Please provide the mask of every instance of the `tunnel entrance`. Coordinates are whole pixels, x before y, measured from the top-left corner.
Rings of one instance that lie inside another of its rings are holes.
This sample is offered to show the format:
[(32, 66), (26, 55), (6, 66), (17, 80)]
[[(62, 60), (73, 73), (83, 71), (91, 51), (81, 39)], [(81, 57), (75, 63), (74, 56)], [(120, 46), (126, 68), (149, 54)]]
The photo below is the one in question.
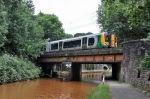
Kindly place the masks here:
[[(103, 74), (103, 72), (108, 70), (109, 72), (108, 71), (105, 75), (105, 79), (108, 80), (119, 80), (119, 78), (121, 67), (121, 63), (113, 63), (109, 64), (111, 63), (107, 64), (102, 64), (96, 63), (98, 64), (82, 64), (82, 74), (87, 73), (99, 73)], [(102, 80), (102, 77), (101, 78)]]

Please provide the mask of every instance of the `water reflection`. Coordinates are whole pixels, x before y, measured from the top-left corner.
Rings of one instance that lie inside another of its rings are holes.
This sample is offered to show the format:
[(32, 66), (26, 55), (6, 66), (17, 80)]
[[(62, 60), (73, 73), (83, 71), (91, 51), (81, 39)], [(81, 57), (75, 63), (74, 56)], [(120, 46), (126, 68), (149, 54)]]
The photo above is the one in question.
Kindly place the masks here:
[(72, 81), (70, 82), (63, 82), (56, 79), (52, 79), (48, 78), (49, 79), (39, 79), (28, 81), (19, 82), (6, 84), (4, 85), (0, 85), (0, 99), (85, 99), (87, 93), (91, 91), (91, 89), (97, 86), (97, 84), (82, 82), (76, 82)]
[(101, 77), (102, 73), (84, 73), (86, 74), (82, 74), (82, 81), (94, 83), (100, 84), (101, 80)]

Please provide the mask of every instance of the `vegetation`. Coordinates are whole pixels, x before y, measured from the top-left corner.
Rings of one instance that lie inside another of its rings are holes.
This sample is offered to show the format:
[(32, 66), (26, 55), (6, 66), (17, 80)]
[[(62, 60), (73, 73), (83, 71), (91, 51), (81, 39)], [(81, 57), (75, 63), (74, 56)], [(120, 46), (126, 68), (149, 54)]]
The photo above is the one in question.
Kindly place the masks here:
[(75, 37), (84, 36), (85, 35), (94, 34), (91, 32), (87, 32), (89, 33), (77, 33), (73, 36)]
[(147, 55), (143, 58), (145, 59), (141, 59), (143, 60), (141, 61), (139, 66), (138, 69), (141, 70), (150, 70), (150, 55)]
[[(97, 13), (98, 17), (97, 22), (102, 29), (102, 31), (112, 31), (116, 33), (118, 42), (118, 46), (121, 46), (121, 43), (125, 41), (136, 39), (141, 39), (146, 38), (148, 34), (150, 31), (150, 21), (148, 21), (150, 17), (149, 18), (148, 9), (150, 8), (147, 8), (147, 4), (145, 4), (144, 9), (140, 9), (141, 5), (139, 3), (140, 0), (120, 0), (102, 0), (102, 2), (99, 6)], [(147, 14), (143, 14), (147, 12)], [(148, 1), (146, 0), (145, 0), (146, 2)], [(145, 9), (146, 9), (148, 10), (144, 10)]]
[(14, 55), (26, 57), (31, 56), (38, 57), (42, 52), (43, 47), (45, 49), (47, 38), (50, 38), (51, 40), (55, 40), (67, 38), (62, 27), (62, 23), (61, 23), (56, 15), (52, 14), (45, 14), (41, 12), (37, 15), (34, 15), (34, 6), (32, 0), (0, 0), (0, 49), (3, 50), (3, 51)]
[[(9, 82), (18, 81), (36, 78), (38, 78), (40, 73), (40, 70), (36, 67), (29, 61), (28, 60), (29, 57), (37, 57), (45, 50), (45, 46), (47, 41), (47, 38), (51, 38), (49, 39), (54, 40), (62, 39), (66, 38), (66, 34), (64, 33), (64, 29), (62, 28), (62, 24), (59, 20), (57, 16), (53, 14), (45, 14), (41, 12), (37, 15), (34, 15), (34, 6), (32, 0), (0, 0), (0, 53), (4, 55), (0, 55), (0, 83), (4, 83)], [(8, 53), (10, 54), (5, 54)]]
[(85, 64), (85, 68), (88, 70), (94, 70), (94, 64)]
[(110, 90), (108, 85), (99, 85), (99, 86), (95, 88), (89, 93), (87, 95), (86, 99), (111, 99)]
[(53, 14), (45, 14), (41, 12), (36, 16), (37, 22), (38, 20), (38, 25), (42, 27), (44, 32), (44, 39), (50, 38), (52, 40), (50, 41), (58, 40), (66, 38), (66, 36), (64, 32), (64, 29), (62, 28), (62, 24), (59, 20), (57, 16)]
[[(149, 15), (150, 13), (150, 1), (148, 0), (102, 0), (102, 1), (106, 8), (107, 13), (111, 15), (116, 12), (124, 12), (124, 15), (130, 17), (128, 18), (128, 22), (129, 22), (131, 27), (134, 26), (142, 25), (143, 23), (143, 26), (148, 25), (150, 24), (150, 19), (149, 21), (150, 17)], [(110, 8), (113, 7), (113, 9)]]
[(5, 55), (0, 56), (0, 84), (3, 84), (9, 82), (13, 82), (25, 80), (37, 78), (39, 77), (39, 75), (41, 72), (40, 68), (36, 67), (33, 63), (22, 57), (19, 57), (7, 54), (3, 54)]

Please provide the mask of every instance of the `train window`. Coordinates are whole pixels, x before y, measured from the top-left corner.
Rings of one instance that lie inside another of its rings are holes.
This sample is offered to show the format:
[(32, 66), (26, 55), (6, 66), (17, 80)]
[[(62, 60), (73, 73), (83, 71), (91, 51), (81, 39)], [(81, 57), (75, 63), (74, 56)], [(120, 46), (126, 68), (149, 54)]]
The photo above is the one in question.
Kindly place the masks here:
[(64, 42), (64, 44), (63, 48), (69, 48), (70, 46), (70, 41), (66, 42)]
[(75, 41), (71, 41), (71, 47), (80, 47), (81, 45), (81, 40), (73, 40)]
[(109, 36), (106, 32), (104, 35), (105, 35), (105, 41), (108, 42), (109, 42)]
[(94, 43), (94, 38), (89, 38), (88, 41), (88, 46), (92, 46)]
[(51, 44), (51, 50), (55, 50), (58, 49), (58, 43), (53, 43), (55, 44)]
[(62, 48), (67, 48), (80, 47), (81, 45), (81, 40), (76, 40), (72, 41), (64, 42), (64, 47)]

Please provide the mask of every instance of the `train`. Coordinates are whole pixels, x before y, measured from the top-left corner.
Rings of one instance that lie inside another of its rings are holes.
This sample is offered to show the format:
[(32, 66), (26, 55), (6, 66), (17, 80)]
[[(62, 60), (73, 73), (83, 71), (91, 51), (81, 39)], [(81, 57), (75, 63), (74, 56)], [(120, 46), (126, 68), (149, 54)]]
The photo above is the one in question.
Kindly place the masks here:
[(107, 48), (117, 47), (117, 38), (115, 34), (116, 33), (110, 32), (103, 32), (101, 33), (93, 34), (77, 37), (70, 38), (62, 40), (53, 41), (49, 42), (47, 42), (46, 48), (46, 52), (52, 52), (61, 51), (76, 50), (80, 50), (91, 49), (98, 48), (109, 47)]

